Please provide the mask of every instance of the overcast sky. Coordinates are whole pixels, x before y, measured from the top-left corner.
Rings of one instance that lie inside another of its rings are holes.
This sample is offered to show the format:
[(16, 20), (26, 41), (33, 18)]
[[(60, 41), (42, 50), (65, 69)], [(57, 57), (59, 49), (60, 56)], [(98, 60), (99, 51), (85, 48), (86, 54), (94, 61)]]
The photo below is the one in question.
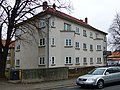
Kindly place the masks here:
[(120, 13), (120, 0), (72, 0), (74, 8), (73, 13), (71, 15), (79, 19), (83, 19), (83, 21), (86, 16), (88, 19), (88, 24), (89, 24), (94, 27), (98, 29), (103, 31), (108, 32), (109, 27), (112, 23), (112, 22), (115, 17), (116, 13)]

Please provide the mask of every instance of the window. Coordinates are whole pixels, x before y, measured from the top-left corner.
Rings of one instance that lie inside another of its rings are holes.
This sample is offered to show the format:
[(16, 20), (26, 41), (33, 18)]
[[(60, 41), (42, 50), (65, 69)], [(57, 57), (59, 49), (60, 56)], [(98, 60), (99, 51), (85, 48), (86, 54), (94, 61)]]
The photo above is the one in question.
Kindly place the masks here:
[(20, 45), (19, 44), (16, 48), (16, 51), (20, 51)]
[(45, 46), (45, 38), (41, 38), (43, 39), (40, 39), (39, 44), (39, 46)]
[(15, 65), (16, 63), (16, 67), (19, 67), (20, 65), (20, 59), (17, 59)]
[(101, 51), (101, 45), (97, 45), (97, 50), (100, 51)]
[(94, 33), (90, 32), (90, 38), (93, 38), (93, 34)]
[(83, 36), (87, 37), (87, 35), (86, 30), (83, 30)]
[(87, 50), (87, 46), (86, 43), (83, 43), (83, 50)]
[(65, 64), (72, 64), (72, 58), (70, 57), (65, 57)]
[(71, 25), (66, 23), (64, 23), (64, 30), (69, 31), (71, 31)]
[(79, 57), (76, 57), (76, 64), (80, 64), (80, 62)]
[(51, 46), (55, 46), (55, 38), (51, 38)]
[(38, 65), (45, 65), (45, 61), (44, 57), (39, 57), (39, 61)]
[(55, 65), (55, 57), (51, 57), (51, 65)]
[(104, 42), (108, 41), (107, 40), (106, 35), (104, 38)]
[(80, 43), (79, 42), (75, 42), (75, 48), (78, 49), (80, 48)]
[(65, 42), (65, 46), (72, 46), (72, 40), (70, 39), (66, 39)]
[(90, 64), (93, 64), (93, 58), (90, 58)]
[(97, 58), (97, 64), (101, 64), (102, 62), (101, 63), (101, 58)]
[(99, 38), (99, 34), (97, 32), (96, 34), (96, 38)]
[(93, 51), (93, 45), (90, 45), (90, 51)]
[(45, 20), (40, 20), (40, 28), (45, 28), (46, 24)]
[(80, 34), (80, 30), (79, 27), (76, 27), (76, 29), (75, 33)]
[(87, 65), (87, 58), (85, 56), (83, 59), (83, 65)]

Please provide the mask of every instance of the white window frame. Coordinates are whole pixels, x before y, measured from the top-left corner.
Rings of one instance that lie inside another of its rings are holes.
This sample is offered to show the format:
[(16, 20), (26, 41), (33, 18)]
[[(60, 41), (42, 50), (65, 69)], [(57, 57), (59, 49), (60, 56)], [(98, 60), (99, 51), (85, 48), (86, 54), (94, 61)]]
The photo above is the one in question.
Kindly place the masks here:
[(55, 38), (53, 37), (51, 37), (51, 46), (55, 46)]
[(20, 67), (21, 62), (20, 59), (16, 59), (15, 61), (15, 65), (16, 67)]
[[(66, 64), (72, 64), (72, 57), (70, 56), (66, 56), (65, 59), (65, 65)], [(66, 61), (67, 60), (68, 58), (68, 61)]]
[(76, 64), (80, 64), (80, 59), (81, 58), (77, 57), (74, 59), (76, 60)]
[(41, 38), (40, 40), (39, 38), (39, 46), (45, 46), (45, 38)]
[(90, 60), (90, 64), (91, 64), (95, 63), (93, 62), (93, 58), (91, 56)]
[(83, 43), (83, 50), (87, 50), (87, 44), (85, 43)]
[(65, 46), (72, 46), (72, 39), (65, 39)]
[(93, 38), (93, 32), (90, 32), (90, 38)]
[(67, 31), (71, 31), (71, 24), (65, 23), (64, 24), (64, 30)]
[(83, 36), (87, 37), (87, 33), (86, 30), (83, 30)]
[(46, 26), (46, 21), (44, 20), (40, 20), (39, 27), (41, 28), (45, 28)]
[(39, 57), (38, 61), (38, 65), (45, 65), (45, 58), (46, 57), (42, 56), (40, 57)]
[(97, 57), (96, 61), (97, 59), (96, 63), (98, 64), (101, 64), (102, 62), (102, 58), (101, 57)]
[(83, 65), (87, 65), (87, 58), (85, 56), (83, 59)]
[[(51, 64), (52, 66), (56, 64), (56, 58), (57, 57), (53, 56), (51, 58)], [(53, 60), (53, 58), (54, 58), (54, 59)]]
[(90, 44), (90, 51), (93, 51), (93, 46), (94, 45)]
[(80, 42), (75, 42), (75, 47), (76, 49), (80, 49)]
[(101, 51), (102, 50), (102, 46), (100, 45), (96, 45), (96, 49), (97, 51)]
[(75, 33), (80, 34), (80, 28), (78, 27), (76, 27)]

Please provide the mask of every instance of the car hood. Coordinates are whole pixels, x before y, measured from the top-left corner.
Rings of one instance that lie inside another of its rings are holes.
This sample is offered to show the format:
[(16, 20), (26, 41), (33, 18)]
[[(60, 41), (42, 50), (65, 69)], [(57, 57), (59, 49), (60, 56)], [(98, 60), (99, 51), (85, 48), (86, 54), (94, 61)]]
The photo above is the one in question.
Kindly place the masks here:
[(91, 75), (87, 74), (89, 75), (85, 75), (78, 77), (81, 78), (87, 79), (90, 78), (94, 79), (104, 76), (102, 75)]

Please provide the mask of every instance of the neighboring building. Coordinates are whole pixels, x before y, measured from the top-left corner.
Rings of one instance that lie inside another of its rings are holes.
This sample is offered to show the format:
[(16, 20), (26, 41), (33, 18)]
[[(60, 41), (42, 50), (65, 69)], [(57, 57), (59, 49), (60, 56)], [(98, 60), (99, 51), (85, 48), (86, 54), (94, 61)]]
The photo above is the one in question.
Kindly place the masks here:
[[(9, 47), (7, 59), (6, 64), (6, 69), (12, 69), (14, 66), (14, 43), (15, 42), (11, 43)], [(2, 40), (2, 44), (5, 45), (6, 41), (7, 40)]]
[(116, 51), (112, 52), (112, 55), (109, 55), (107, 58), (107, 65), (120, 65), (120, 51)]
[[(87, 18), (85, 18), (85, 21), (81, 20), (78, 19), (59, 11), (54, 9), (55, 8), (46, 8), (45, 10), (26, 21), (19, 24), (18, 26), (20, 27), (25, 26), (27, 21), (35, 21), (36, 25), (41, 29), (37, 31), (35, 28), (33, 29), (34, 33), (34, 38), (26, 34), (27, 35), (21, 35), (22, 31), (19, 31), (15, 33), (20, 36), (22, 38), (31, 39), (34, 44), (35, 45), (28, 45), (30, 44), (23, 41), (25, 40), (17, 40), (15, 43), (15, 68), (18, 69), (25, 69), (40, 68), (44, 68), (63, 67), (67, 67), (74, 68), (78, 67), (97, 66), (101, 66), (105, 65), (105, 61), (103, 55), (103, 51), (107, 51), (107, 46), (106, 37), (107, 33), (104, 32), (97, 29), (93, 27), (88, 24)], [(29, 29), (24, 29), (24, 30), (29, 32)]]

